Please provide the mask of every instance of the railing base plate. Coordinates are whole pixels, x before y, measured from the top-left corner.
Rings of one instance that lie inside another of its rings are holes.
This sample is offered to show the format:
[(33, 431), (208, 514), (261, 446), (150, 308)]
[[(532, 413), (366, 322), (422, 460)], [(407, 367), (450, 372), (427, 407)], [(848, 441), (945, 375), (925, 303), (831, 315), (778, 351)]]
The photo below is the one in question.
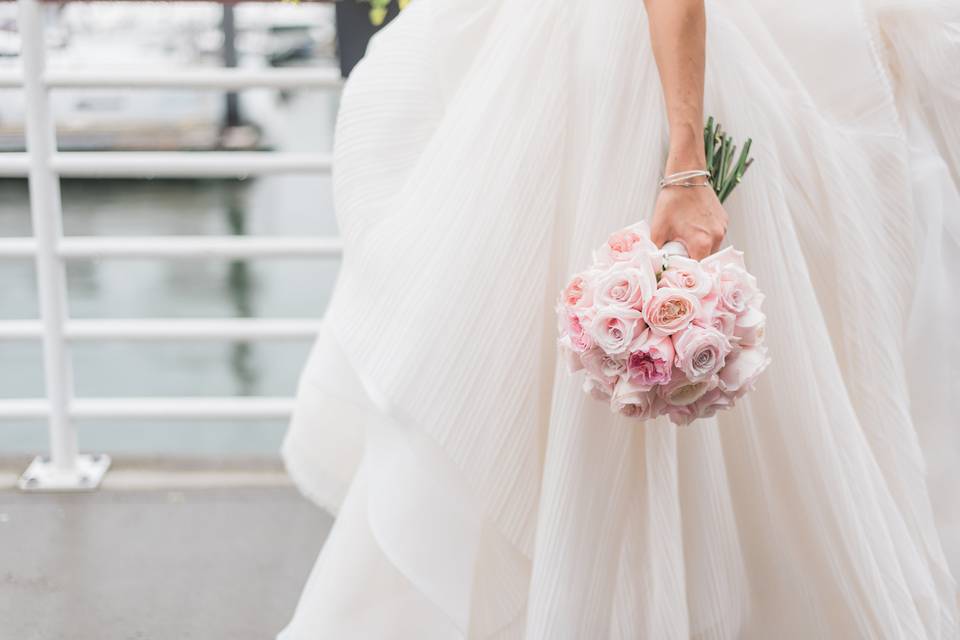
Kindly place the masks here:
[(18, 487), (25, 491), (53, 491), (57, 492), (78, 491), (88, 491), (97, 489), (111, 462), (110, 457), (105, 454), (79, 454), (77, 458), (75, 468), (66, 470), (56, 468), (49, 456), (36, 456), (18, 480)]

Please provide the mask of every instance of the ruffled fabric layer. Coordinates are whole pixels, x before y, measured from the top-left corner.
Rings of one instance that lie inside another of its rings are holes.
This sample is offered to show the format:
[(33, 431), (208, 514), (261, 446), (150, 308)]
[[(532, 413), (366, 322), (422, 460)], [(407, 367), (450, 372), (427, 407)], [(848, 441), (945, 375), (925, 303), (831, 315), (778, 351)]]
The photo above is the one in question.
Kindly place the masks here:
[(376, 38), (345, 89), (336, 137), (334, 184), (345, 254), (337, 290), (301, 386), (296, 414), (284, 446), (285, 461), (305, 493), (341, 514), (283, 639), (399, 637), (528, 638), (951, 638), (957, 635), (956, 589), (943, 548), (957, 550), (957, 514), (947, 489), (957, 484), (956, 377), (943, 359), (958, 349), (948, 329), (960, 306), (946, 291), (956, 291), (959, 131), (948, 115), (958, 96), (946, 59), (960, 50), (943, 6), (812, 2), (797, 10), (756, 2), (709, 2), (706, 109), (738, 137), (754, 137), (755, 166), (729, 201), (730, 237), (767, 293), (768, 341), (774, 361), (753, 394), (735, 409), (680, 430), (661, 419), (640, 425), (587, 398), (555, 357), (554, 299), (565, 277), (588, 263), (590, 250), (610, 232), (648, 214), (666, 144), (666, 126), (642, 6), (633, 0), (578, 4), (549, 0), (418, 0)]

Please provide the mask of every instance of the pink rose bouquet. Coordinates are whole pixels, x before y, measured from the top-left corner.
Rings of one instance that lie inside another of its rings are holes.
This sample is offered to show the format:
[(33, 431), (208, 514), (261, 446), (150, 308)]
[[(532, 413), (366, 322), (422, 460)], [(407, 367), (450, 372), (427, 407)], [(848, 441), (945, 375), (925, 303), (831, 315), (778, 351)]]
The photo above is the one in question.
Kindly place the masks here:
[(572, 371), (584, 371), (584, 391), (610, 405), (612, 411), (642, 419), (666, 415), (676, 424), (687, 424), (700, 417), (708, 417), (731, 406), (750, 389), (769, 362), (764, 340), (763, 294), (758, 290), (755, 278), (745, 268), (742, 253), (729, 247), (700, 261), (662, 252), (652, 243), (646, 223), (638, 223), (612, 234), (606, 243), (594, 253), (594, 265), (573, 277), (561, 293), (557, 309), (560, 322), (560, 348)]

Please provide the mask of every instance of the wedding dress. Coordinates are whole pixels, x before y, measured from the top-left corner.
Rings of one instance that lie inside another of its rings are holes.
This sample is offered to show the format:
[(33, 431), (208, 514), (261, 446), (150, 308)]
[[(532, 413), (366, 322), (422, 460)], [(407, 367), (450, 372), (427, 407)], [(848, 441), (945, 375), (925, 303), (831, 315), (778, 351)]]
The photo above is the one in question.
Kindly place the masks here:
[(295, 415), (282, 449), (287, 468), (304, 493), (339, 516), (281, 640), (511, 638), (958, 638), (957, 577), (960, 573), (960, 340), (960, 194), (960, 11), (956, 5), (918, 1), (709, 1), (705, 109), (739, 140), (752, 136), (755, 164), (727, 203), (730, 242), (743, 251), (766, 296), (767, 340), (773, 361), (751, 394), (734, 409), (679, 429), (663, 419), (638, 424), (588, 397), (556, 357), (554, 303), (565, 277), (589, 264), (590, 251), (610, 233), (650, 214), (668, 143), (662, 98), (641, 0), (416, 0), (376, 37), (344, 89), (335, 142), (335, 200), (345, 251), (337, 288), (301, 383)]

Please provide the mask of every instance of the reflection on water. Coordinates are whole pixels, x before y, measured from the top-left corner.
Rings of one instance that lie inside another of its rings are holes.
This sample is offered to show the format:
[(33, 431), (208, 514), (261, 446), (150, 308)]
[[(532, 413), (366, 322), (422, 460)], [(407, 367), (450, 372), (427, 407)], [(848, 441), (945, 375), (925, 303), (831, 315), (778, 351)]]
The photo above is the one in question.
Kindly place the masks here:
[[(336, 235), (328, 175), (282, 175), (243, 180), (63, 180), (64, 230), (67, 235), (101, 236), (190, 235)], [(339, 262), (331, 259), (187, 260), (71, 260), (67, 267), (70, 315), (75, 318), (320, 317), (332, 288)], [(249, 343), (207, 342), (103, 342), (75, 344), (71, 350), (78, 397), (290, 395), (310, 344), (302, 341)], [(81, 449), (93, 451), (167, 453), (244, 454), (275, 453), (285, 426), (277, 423), (205, 423), (106, 421), (80, 423)], [(287, 100), (274, 100), (275, 116), (261, 122), (280, 150), (329, 151), (337, 97), (324, 92), (305, 92)], [(39, 345), (32, 343), (0, 342), (0, 397), (39, 397), (43, 392)], [(0, 261), (0, 319), (28, 319), (38, 317), (33, 264), (23, 261)], [(0, 236), (30, 235), (29, 207), (25, 180), (0, 180)], [(1, 422), (0, 455), (16, 452), (36, 453), (47, 448), (44, 424)]]
[[(253, 317), (253, 308), (250, 293), (251, 283), (251, 272), (247, 260), (233, 260), (229, 263), (228, 288), (236, 317)], [(258, 372), (251, 362), (251, 351), (249, 342), (238, 342), (232, 344), (230, 363), (239, 387), (238, 395), (250, 395), (255, 387)], [(226, 204), (224, 209), (231, 234), (239, 236), (247, 235), (245, 211), (234, 190), (225, 191)]]

